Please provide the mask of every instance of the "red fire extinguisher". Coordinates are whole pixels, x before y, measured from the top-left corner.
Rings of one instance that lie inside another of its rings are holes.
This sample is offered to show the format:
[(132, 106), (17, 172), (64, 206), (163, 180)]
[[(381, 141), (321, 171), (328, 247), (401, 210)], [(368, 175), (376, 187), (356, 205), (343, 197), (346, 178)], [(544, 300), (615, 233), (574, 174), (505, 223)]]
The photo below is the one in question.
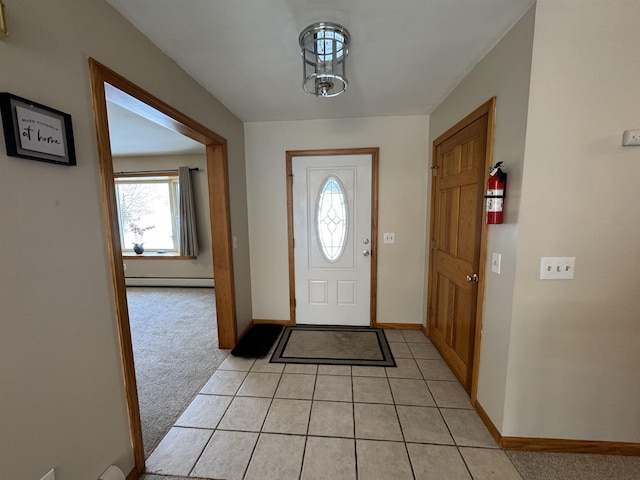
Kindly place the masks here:
[(489, 178), (487, 184), (487, 192), (485, 196), (486, 200), (486, 224), (503, 224), (503, 209), (506, 186), (507, 174), (503, 170), (501, 166), (503, 162), (499, 162), (489, 169)]

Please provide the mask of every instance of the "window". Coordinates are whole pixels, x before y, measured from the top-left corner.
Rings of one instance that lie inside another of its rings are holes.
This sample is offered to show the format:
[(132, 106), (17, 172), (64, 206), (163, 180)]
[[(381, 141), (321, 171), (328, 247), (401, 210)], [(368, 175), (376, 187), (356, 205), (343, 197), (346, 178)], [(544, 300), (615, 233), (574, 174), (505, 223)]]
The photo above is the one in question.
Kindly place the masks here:
[(123, 251), (132, 251), (134, 244), (144, 244), (145, 251), (168, 252), (179, 252), (178, 176), (116, 176), (115, 183), (121, 239), (121, 244)]
[(318, 196), (316, 211), (316, 216), (318, 237), (322, 253), (329, 262), (334, 262), (338, 261), (342, 254), (346, 245), (347, 230), (348, 226), (347, 221), (347, 215), (346, 200), (344, 189), (337, 178), (333, 176), (329, 176), (323, 183)]

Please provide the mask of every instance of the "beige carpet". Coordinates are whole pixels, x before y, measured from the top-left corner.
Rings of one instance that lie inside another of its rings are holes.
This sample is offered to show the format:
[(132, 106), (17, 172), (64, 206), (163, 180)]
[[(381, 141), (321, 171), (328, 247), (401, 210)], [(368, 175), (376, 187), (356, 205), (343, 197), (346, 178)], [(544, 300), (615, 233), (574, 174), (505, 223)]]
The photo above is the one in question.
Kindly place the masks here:
[(516, 451), (506, 451), (508, 456), (524, 480), (640, 480), (640, 457), (605, 455), (541, 452)]
[(228, 354), (228, 350), (218, 350), (218, 344), (214, 288), (127, 287), (127, 294), (140, 408), (145, 457), (148, 457)]

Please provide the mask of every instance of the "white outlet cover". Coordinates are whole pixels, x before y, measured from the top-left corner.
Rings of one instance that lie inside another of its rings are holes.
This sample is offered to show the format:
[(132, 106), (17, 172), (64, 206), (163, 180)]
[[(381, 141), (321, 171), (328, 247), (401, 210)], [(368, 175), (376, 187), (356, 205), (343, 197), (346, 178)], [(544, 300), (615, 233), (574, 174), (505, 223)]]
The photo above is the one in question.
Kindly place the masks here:
[(388, 243), (391, 244), (395, 243), (395, 233), (384, 233), (383, 236), (384, 243)]
[(40, 480), (55, 480), (55, 474), (54, 469), (52, 469)]
[(640, 130), (627, 130), (623, 132), (622, 146), (640, 146)]

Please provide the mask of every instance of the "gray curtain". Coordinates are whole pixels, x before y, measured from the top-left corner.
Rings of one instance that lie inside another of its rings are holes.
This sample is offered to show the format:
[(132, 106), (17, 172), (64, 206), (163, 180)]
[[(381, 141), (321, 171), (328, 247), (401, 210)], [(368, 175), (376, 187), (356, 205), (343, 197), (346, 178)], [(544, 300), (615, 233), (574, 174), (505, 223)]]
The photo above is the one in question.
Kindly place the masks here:
[(179, 214), (180, 236), (180, 255), (185, 256), (197, 256), (199, 252), (193, 195), (193, 190), (190, 171), (189, 167), (179, 167)]

